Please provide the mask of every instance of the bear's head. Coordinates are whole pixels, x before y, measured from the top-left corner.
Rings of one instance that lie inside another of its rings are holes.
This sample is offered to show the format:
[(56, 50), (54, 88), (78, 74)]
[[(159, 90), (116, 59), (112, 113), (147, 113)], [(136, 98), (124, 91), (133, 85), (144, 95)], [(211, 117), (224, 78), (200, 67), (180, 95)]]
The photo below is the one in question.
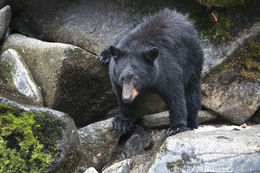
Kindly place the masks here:
[(159, 73), (158, 64), (156, 60), (159, 55), (159, 51), (158, 48), (154, 47), (140, 48), (128, 50), (111, 46), (110, 45), (109, 50), (111, 55), (110, 68), (110, 78), (119, 85), (122, 89), (122, 100), (126, 103), (131, 103), (142, 90), (151, 87), (156, 81)]

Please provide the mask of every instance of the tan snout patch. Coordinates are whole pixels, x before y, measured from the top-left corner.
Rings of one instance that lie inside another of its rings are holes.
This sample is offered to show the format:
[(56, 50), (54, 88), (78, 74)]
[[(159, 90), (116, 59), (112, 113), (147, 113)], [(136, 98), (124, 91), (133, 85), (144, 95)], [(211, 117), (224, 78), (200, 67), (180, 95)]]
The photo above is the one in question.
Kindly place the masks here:
[(127, 103), (129, 103), (133, 101), (139, 94), (139, 93), (134, 86), (134, 83), (132, 79), (129, 83), (123, 83), (122, 94), (122, 100)]

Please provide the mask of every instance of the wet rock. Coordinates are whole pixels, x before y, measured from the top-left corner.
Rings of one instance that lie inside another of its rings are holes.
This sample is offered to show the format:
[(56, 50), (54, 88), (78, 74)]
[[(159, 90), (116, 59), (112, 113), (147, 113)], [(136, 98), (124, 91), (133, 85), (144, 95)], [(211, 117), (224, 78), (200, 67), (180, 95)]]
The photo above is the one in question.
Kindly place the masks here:
[(0, 40), (2, 39), (5, 33), (6, 32), (11, 20), (11, 9), (9, 5), (7, 6), (3, 7), (5, 8), (0, 9)]
[[(165, 127), (169, 126), (170, 122), (169, 116), (169, 112), (167, 111), (163, 112), (149, 115), (146, 116), (141, 119), (141, 123), (143, 127), (148, 128), (156, 128)], [(198, 119), (199, 123), (211, 122), (215, 120), (216, 120), (217, 116), (210, 113), (211, 112), (205, 111), (200, 110), (198, 113)]]
[(145, 153), (145, 151), (150, 149), (153, 147), (154, 143), (151, 136), (147, 133), (145, 131), (141, 126), (136, 126), (136, 127), (130, 138), (126, 141), (125, 146), (123, 152), (125, 158), (127, 159), (137, 155)]
[(98, 173), (94, 167), (92, 167), (88, 168), (85, 172), (84, 170), (84, 173)]
[(228, 58), (219, 65), (214, 68), (209, 74), (205, 75), (202, 85), (202, 89), (204, 94), (202, 100), (202, 104), (206, 107), (211, 109), (230, 121), (236, 124), (242, 124), (252, 116), (256, 111), (260, 105), (260, 85), (259, 81), (260, 77), (260, 64), (258, 58), (260, 55), (259, 51), (260, 45), (260, 22), (251, 28), (251, 29), (247, 32), (251, 34), (245, 34), (241, 37), (241, 41), (240, 48), (235, 50)]
[[(6, 123), (0, 123), (1, 129), (1, 148), (5, 147), (6, 141), (12, 141), (11, 147), (7, 142), (7, 148), (3, 148), (5, 153), (0, 159), (1, 169), (4, 172), (20, 172), (18, 171), (27, 172), (33, 171), (48, 172), (62, 172), (66, 173), (73, 172), (77, 166), (81, 157), (81, 149), (80, 140), (76, 128), (72, 119), (67, 115), (61, 112), (49, 109), (29, 106), (24, 106), (8, 100), (0, 96), (1, 121)], [(5, 159), (5, 157), (9, 157), (9, 165), (1, 159)], [(13, 126), (12, 130), (15, 129), (12, 133), (7, 130)], [(15, 150), (10, 151), (9, 147)], [(13, 161), (14, 156), (17, 159)], [(5, 125), (9, 123), (9, 127)], [(21, 139), (18, 142), (17, 139)]]
[(98, 170), (100, 170), (109, 160), (116, 147), (121, 134), (116, 133), (112, 125), (112, 118), (109, 119), (91, 124), (78, 130), (78, 134), (80, 135), (84, 156), (85, 163), (88, 167), (90, 166), (94, 167)]
[(103, 171), (101, 172), (104, 173), (130, 173), (130, 171), (132, 168), (133, 164), (131, 159), (127, 159), (125, 160), (124, 160), (118, 163), (116, 163), (107, 168)]
[(203, 126), (196, 130), (180, 133), (174, 136), (168, 137), (161, 147), (159, 149), (154, 157), (154, 160), (149, 164), (147, 166), (144, 172), (155, 173), (186, 172), (212, 172), (213, 169), (216, 172), (256, 172), (260, 171), (260, 154), (259, 152), (260, 148), (259, 144), (260, 140), (259, 132), (260, 128), (259, 124), (242, 129), (238, 126), (222, 126), (218, 127), (208, 126)]
[(44, 104), (49, 107), (68, 113), (74, 120), (78, 126), (83, 126), (102, 117), (108, 108), (116, 104), (112, 92), (108, 75), (105, 69), (101, 67), (97, 58), (93, 55), (75, 46), (66, 44), (46, 42), (18, 34), (13, 34), (8, 37), (3, 46), (2, 52), (8, 49), (14, 49), (21, 55), (29, 68), (36, 82), (41, 89), (44, 100)]
[(6, 85), (17, 90), (17, 91), (33, 100), (33, 102), (34, 102), (39, 105), (43, 105), (43, 102), (41, 92), (37, 85), (34, 81), (33, 77), (28, 68), (26, 64), (24, 63), (23, 59), (16, 51), (12, 49), (8, 49), (1, 55), (0, 60), (0, 77)]

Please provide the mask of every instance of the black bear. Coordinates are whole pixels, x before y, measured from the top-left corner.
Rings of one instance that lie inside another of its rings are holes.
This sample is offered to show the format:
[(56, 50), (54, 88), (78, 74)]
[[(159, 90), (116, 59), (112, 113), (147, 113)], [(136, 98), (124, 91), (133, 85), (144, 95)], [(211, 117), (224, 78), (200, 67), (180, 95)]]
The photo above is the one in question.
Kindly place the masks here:
[(197, 33), (192, 23), (188, 19), (188, 17), (177, 12), (166, 9), (154, 15), (144, 18), (139, 24), (133, 24), (122, 32), (119, 35), (114, 43), (100, 53), (99, 56), (101, 63), (109, 63), (109, 70), (110, 78), (114, 92), (117, 98), (121, 114), (114, 117), (113, 124), (116, 131), (125, 133), (131, 130), (133, 126), (133, 122), (135, 111), (135, 99), (142, 91), (147, 90), (154, 92), (161, 96), (165, 102), (169, 110), (170, 118), (170, 128), (167, 135), (174, 135), (174, 134), (198, 127), (197, 114), (200, 108), (201, 96), (201, 91), (200, 87), (203, 61), (203, 53), (197, 35)]

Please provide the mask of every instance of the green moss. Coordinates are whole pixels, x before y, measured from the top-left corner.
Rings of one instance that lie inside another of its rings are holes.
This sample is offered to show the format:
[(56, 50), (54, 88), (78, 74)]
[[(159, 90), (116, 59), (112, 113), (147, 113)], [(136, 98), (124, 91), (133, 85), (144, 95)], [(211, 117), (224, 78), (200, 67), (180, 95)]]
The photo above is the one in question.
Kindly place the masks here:
[(24, 172), (28, 172), (41, 173), (48, 172), (48, 169), (58, 155), (58, 149), (57, 142), (62, 138), (62, 134), (61, 127), (63, 126), (62, 121), (48, 114), (27, 112), (20, 109), (17, 109), (11, 106), (3, 104), (4, 105), (0, 105), (0, 172), (11, 173)]
[(244, 57), (245, 57), (242, 63), (243, 63), (241, 68), (241, 76), (243, 76), (245, 78), (253, 80), (259, 80), (260, 78), (260, 41), (256, 41), (258, 42), (253, 42), (249, 45), (246, 48), (244, 52)]
[(204, 82), (209, 83), (218, 82), (225, 83), (225, 78), (229, 79), (228, 83), (233, 81), (234, 80), (240, 80), (252, 82), (259, 82), (260, 78), (260, 41), (252, 41), (249, 43), (244, 45), (234, 56), (234, 57), (228, 59), (223, 65), (216, 68), (210, 73), (210, 75), (204, 77)]

